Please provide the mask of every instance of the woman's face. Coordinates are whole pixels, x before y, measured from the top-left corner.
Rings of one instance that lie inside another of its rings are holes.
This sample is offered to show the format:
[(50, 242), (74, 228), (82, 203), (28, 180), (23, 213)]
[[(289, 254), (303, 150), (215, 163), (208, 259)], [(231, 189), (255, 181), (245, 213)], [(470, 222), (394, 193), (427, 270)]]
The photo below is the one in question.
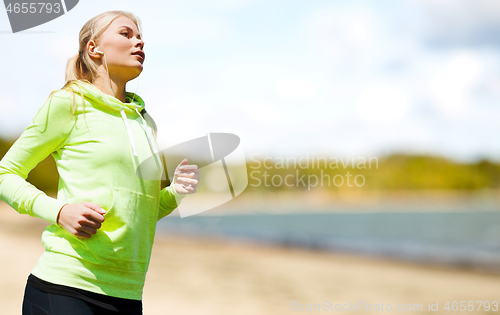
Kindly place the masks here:
[[(143, 42), (136, 24), (131, 20), (124, 16), (120, 16), (113, 21), (101, 35), (97, 43), (97, 49), (103, 52), (106, 59), (107, 66), (110, 74), (114, 76), (118, 76), (127, 81), (134, 79), (142, 72), (144, 59), (137, 52), (142, 52), (144, 47), (144, 42)], [(101, 58), (104, 65), (104, 57)]]

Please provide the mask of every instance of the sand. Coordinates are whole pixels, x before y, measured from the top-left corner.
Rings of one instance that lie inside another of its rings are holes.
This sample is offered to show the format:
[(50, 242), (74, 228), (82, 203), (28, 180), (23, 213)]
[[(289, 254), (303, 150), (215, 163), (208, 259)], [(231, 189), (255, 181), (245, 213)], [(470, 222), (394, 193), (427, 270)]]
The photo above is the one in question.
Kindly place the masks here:
[[(252, 314), (343, 313), (372, 314), (389, 313), (420, 314), (448, 314), (463, 313), (444, 310), (446, 302), (461, 301), (475, 301), (470, 304), (474, 311), (462, 312), (469, 314), (499, 314), (500, 308), (495, 312), (478, 311), (479, 301), (500, 301), (500, 275), (434, 266), (426, 266), (377, 258), (285, 248), (233, 241), (184, 237), (162, 234), (156, 238), (152, 259), (144, 291), (144, 314)], [(1, 314), (20, 314), (25, 282), (43, 250), (40, 240), (45, 221), (20, 214), (0, 201), (0, 250), (2, 254), (0, 273), (1, 280), (0, 295)], [(353, 308), (362, 303), (372, 305), (372, 312), (364, 307)], [(429, 311), (429, 300), (432, 305), (438, 303), (438, 311)], [(316, 303), (316, 311), (305, 311), (308, 306), (313, 308)], [(398, 305), (407, 311), (396, 312)], [(336, 311), (334, 307), (343, 307), (345, 311)], [(390, 304), (393, 311), (386, 311)], [(422, 310), (415, 310), (419, 303)]]

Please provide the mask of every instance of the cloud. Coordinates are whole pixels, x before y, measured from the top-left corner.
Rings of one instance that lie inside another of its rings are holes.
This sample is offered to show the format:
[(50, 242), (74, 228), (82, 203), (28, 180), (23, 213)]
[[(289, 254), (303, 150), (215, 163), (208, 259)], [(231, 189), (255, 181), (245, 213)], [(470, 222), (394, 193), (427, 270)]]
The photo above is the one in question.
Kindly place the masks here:
[(496, 47), (500, 46), (500, 1), (492, 0), (421, 0), (422, 8), (426, 22), (425, 34), (424, 39), (429, 46), (443, 48), (451, 48), (461, 46), (475, 47), (484, 46), (492, 46)]
[(59, 61), (62, 60), (66, 60), (74, 55), (78, 53), (79, 46), (78, 39), (78, 33), (73, 33), (67, 34), (69, 33), (58, 32), (54, 37), (50, 45), (53, 48), (44, 52), (55, 60)]
[(26, 126), (20, 125), (18, 121), (14, 117), (19, 116), (19, 99), (5, 93), (1, 93), (0, 98), (2, 101), (2, 115), (0, 115), (0, 135), (3, 137), (17, 137), (23, 130)]
[(278, 108), (277, 108), (271, 104), (265, 104), (265, 103), (253, 100), (242, 100), (238, 105), (238, 107), (243, 109), (246, 115), (252, 118), (255, 123), (263, 123), (270, 126), (278, 124), (283, 122), (283, 116)]
[(204, 9), (211, 9), (220, 10), (235, 11), (244, 9), (251, 5), (257, 4), (263, 0), (212, 0), (208, 2), (205, 0), (194, 0), (196, 1), (191, 1), (195, 7), (204, 7)]
[(327, 56), (336, 62), (341, 63), (346, 60), (358, 57), (376, 49), (380, 40), (378, 25), (374, 14), (368, 7), (362, 6), (354, 6), (345, 8), (335, 8), (334, 10), (320, 11), (310, 15), (305, 23), (306, 32), (308, 33), (312, 47), (319, 53)]
[(180, 17), (176, 18), (172, 18), (156, 19), (156, 25), (151, 24), (147, 31), (147, 38), (145, 35), (145, 41), (149, 38), (154, 38), (156, 44), (162, 44), (175, 45), (184, 44), (197, 41), (209, 41), (218, 39), (224, 35), (225, 31), (225, 27), (218, 21), (205, 18), (199, 18), (187, 17), (183, 18)]
[(451, 118), (458, 116), (465, 117), (471, 109), (471, 105), (473, 102), (472, 92), (478, 82), (481, 75), (481, 71), (482, 63), (478, 60), (477, 56), (472, 53), (463, 51), (460, 51), (455, 53), (447, 60), (436, 69), (429, 81), (429, 91), (432, 98), (432, 102), (437, 106), (441, 113)]
[(317, 91), (317, 87), (311, 82), (307, 80), (299, 79), (287, 79), (276, 82), (275, 87), (275, 91), (278, 96), (284, 100), (301, 99), (306, 99), (314, 96)]
[(405, 115), (409, 112), (410, 104), (410, 100), (408, 96), (405, 92), (405, 87), (392, 82), (386, 82), (380, 81), (369, 84), (361, 93), (357, 101), (356, 109), (357, 114), (365, 121), (382, 122), (396, 122), (404, 118)]

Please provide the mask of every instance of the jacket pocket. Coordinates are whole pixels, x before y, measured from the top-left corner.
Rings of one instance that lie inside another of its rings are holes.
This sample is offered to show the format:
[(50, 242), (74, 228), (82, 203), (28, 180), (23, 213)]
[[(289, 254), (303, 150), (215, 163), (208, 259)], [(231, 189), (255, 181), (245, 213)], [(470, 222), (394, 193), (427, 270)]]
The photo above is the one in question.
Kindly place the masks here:
[(96, 234), (84, 240), (88, 250), (100, 256), (116, 260), (145, 263), (149, 261), (156, 226), (155, 213), (156, 215), (157, 200), (153, 197), (138, 192), (123, 188), (114, 188), (112, 191), (112, 204), (104, 216), (105, 220), (102, 224), (101, 228), (97, 230)]

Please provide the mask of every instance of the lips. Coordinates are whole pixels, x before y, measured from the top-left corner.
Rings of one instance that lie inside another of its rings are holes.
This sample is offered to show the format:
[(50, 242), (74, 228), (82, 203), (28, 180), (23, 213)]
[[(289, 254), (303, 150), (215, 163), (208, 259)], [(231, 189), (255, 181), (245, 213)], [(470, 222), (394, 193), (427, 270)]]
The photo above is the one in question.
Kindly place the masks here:
[(140, 51), (137, 51), (131, 54), (133, 55), (137, 55), (141, 57), (143, 61), (145, 58), (145, 54), (144, 52), (139, 50)]

